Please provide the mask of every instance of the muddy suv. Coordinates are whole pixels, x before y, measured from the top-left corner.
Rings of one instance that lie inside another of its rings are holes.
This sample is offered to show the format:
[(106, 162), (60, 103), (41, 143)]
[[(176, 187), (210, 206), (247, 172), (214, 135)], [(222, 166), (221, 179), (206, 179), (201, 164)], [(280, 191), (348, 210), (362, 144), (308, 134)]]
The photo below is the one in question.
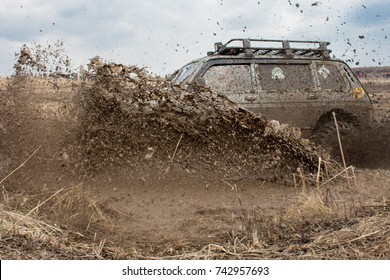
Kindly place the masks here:
[(172, 76), (173, 83), (187, 85), (197, 82), (207, 86), (214, 92), (226, 95), (230, 100), (251, 111), (265, 115), (268, 119), (272, 119), (301, 128), (303, 136), (318, 135), (322, 137), (329, 133), (335, 126), (332, 112), (336, 113), (340, 127), (347, 130), (365, 126), (372, 120), (372, 104), (370, 98), (357, 78), (345, 62), (330, 58), (330, 51), (327, 42), (311, 41), (260, 40), (248, 39), (233, 39), (225, 44), (215, 42), (215, 51), (209, 52), (207, 56), (191, 62), (175, 72)]

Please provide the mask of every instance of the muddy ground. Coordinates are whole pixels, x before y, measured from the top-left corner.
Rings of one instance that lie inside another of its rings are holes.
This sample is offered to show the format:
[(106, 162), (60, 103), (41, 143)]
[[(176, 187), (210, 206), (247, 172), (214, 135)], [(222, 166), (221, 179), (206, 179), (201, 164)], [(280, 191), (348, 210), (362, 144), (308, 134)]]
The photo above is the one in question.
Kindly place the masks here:
[[(175, 128), (180, 133), (172, 133), (164, 126), (156, 126), (154, 132), (158, 136), (161, 129), (166, 129), (171, 138), (158, 139), (164, 144), (162, 150), (141, 142), (128, 146), (126, 137), (113, 138), (110, 129), (118, 129), (112, 118), (117, 114), (105, 115), (106, 126), (101, 128), (102, 120), (88, 120), (94, 123), (85, 134), (85, 108), (85, 90), (93, 91), (93, 84), (61, 79), (1, 78), (0, 83), (0, 184), (2, 190), (2, 225), (0, 245), (2, 259), (53, 258), (57, 259), (122, 258), (287, 258), (390, 258), (388, 211), (390, 194), (390, 157), (389, 150), (390, 122), (390, 82), (371, 80), (365, 82), (366, 89), (374, 95), (375, 121), (372, 127), (352, 141), (345, 149), (348, 164), (355, 166), (356, 180), (341, 180), (322, 189), (291, 181), (299, 165), (309, 178), (316, 178), (306, 161), (316, 151), (309, 145), (307, 149), (296, 139), (283, 146), (303, 148), (296, 161), (297, 153), (283, 161), (283, 157), (291, 154), (275, 152), (281, 157), (277, 176), (256, 176), (252, 164), (242, 165), (251, 171), (231, 169), (236, 155), (211, 162), (210, 150), (199, 148), (205, 140)], [(132, 139), (147, 137), (138, 126)], [(227, 147), (232, 151), (231, 142), (226, 139)], [(285, 163), (290, 160), (292, 166), (291, 171)], [(136, 154), (122, 147), (131, 147)], [(194, 153), (189, 153), (189, 147), (194, 147)], [(225, 136), (219, 135), (222, 144)], [(229, 165), (220, 164), (227, 161)]]

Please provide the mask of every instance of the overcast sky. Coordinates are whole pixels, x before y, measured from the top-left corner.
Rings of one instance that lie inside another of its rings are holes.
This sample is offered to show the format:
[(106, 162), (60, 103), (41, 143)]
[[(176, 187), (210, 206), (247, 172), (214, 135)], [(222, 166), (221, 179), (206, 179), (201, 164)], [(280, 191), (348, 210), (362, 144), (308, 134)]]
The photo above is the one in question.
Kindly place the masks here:
[(231, 38), (249, 38), (311, 40), (321, 40), (331, 42), (330, 48), (337, 57), (350, 61), (350, 67), (355, 65), (364, 66), (390, 65), (390, 0), (322, 0), (318, 1), (284, 0), (180, 0), (93, 0), (0, 0), (0, 76), (13, 74), (12, 67), (15, 61), (14, 53), (24, 44), (30, 45), (35, 43), (46, 44), (59, 40), (63, 41), (67, 53), (75, 68), (88, 63), (90, 58), (98, 55), (108, 61), (148, 68), (149, 72), (161, 75), (170, 73), (193, 59), (206, 55), (207, 51), (212, 50), (214, 42), (219, 41), (225, 42)]

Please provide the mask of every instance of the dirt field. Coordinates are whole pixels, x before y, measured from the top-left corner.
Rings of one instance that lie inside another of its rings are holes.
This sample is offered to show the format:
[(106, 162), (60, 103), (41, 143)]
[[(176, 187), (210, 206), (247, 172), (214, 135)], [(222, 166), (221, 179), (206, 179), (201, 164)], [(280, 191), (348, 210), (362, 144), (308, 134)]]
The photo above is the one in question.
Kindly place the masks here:
[[(90, 120), (87, 134), (84, 125), (85, 112), (80, 113), (80, 107), (88, 97), (85, 92), (93, 90), (93, 85), (62, 79), (1, 78), (0, 83), (0, 185), (2, 189), (1, 206), (0, 259), (116, 259), (120, 258), (175, 259), (258, 259), (388, 259), (390, 255), (390, 224), (389, 220), (390, 178), (389, 138), (390, 134), (390, 81), (364, 80), (367, 90), (372, 94), (376, 110), (375, 122), (365, 135), (360, 135), (345, 147), (348, 164), (355, 166), (355, 178), (348, 169), (351, 179), (339, 178), (327, 184), (310, 186), (301, 179), (294, 186), (286, 162), (290, 162), (293, 170), (307, 162), (313, 150), (301, 145), (301, 140), (291, 140), (290, 147), (304, 147), (301, 152), (302, 162), (281, 151), (278, 177), (254, 176), (257, 170), (249, 163), (242, 164), (244, 170), (236, 170), (240, 149), (233, 150), (228, 135), (219, 135), (227, 149), (236, 151), (231, 157), (219, 153), (220, 146), (211, 146), (216, 152), (211, 157), (210, 146), (204, 149), (199, 138), (179, 130), (176, 134), (164, 126), (157, 125), (152, 132), (142, 125), (135, 129), (126, 127), (126, 134), (118, 138), (109, 131), (128, 125), (125, 119), (120, 127), (115, 124), (116, 111), (110, 111), (101, 119)], [(309, 165), (303, 165), (308, 167), (304, 176), (316, 176)], [(152, 143), (147, 139), (151, 134), (158, 142)], [(98, 106), (92, 110), (103, 110)], [(202, 128), (194, 127), (198, 133)], [(169, 135), (162, 138), (155, 135)]]

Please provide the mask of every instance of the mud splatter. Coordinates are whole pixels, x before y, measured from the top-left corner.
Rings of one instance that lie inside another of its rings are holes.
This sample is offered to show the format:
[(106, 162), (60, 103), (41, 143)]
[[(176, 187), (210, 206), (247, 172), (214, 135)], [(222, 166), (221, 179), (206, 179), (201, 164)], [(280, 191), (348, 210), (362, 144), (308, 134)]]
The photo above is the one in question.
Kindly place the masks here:
[(16, 76), (33, 76), (44, 77), (59, 74), (66, 74), (70, 75), (72, 72), (72, 65), (70, 59), (66, 53), (63, 42), (56, 40), (58, 41), (45, 45), (45, 46), (35, 43), (31, 45), (24, 44), (18, 53), (15, 53), (16, 62), (14, 66)]
[(154, 165), (162, 175), (170, 164), (177, 164), (189, 172), (205, 170), (231, 178), (263, 178), (274, 181), (291, 182), (293, 174), (298, 170), (309, 173), (316, 171), (320, 151), (307, 141), (301, 138), (299, 130), (274, 121), (268, 122), (263, 116), (254, 114), (240, 107), (223, 96), (214, 93), (200, 85), (195, 85), (188, 89), (184, 89), (165, 79), (151, 76), (135, 66), (128, 67), (120, 64), (99, 64), (95, 70), (97, 74), (91, 87), (84, 89), (82, 104), (85, 108), (80, 131), (81, 148), (77, 152), (83, 159), (79, 166), (91, 170), (104, 170), (114, 165)]

